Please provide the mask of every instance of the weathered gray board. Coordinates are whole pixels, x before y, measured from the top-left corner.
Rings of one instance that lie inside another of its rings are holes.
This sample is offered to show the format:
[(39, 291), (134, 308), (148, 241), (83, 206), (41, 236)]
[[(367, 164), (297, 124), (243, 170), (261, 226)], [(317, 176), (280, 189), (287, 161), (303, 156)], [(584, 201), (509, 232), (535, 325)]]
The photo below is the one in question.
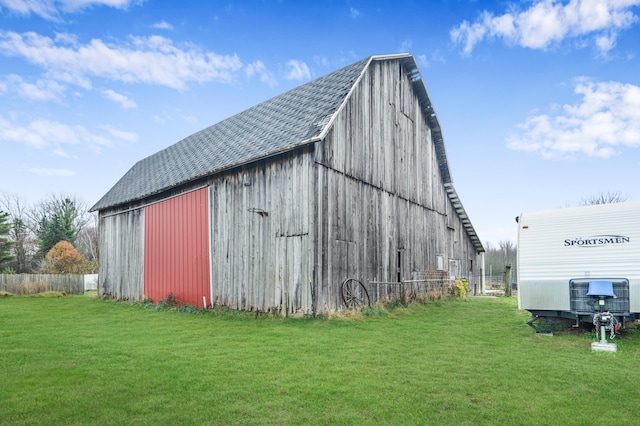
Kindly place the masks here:
[(99, 294), (104, 295), (109, 295), (121, 300), (142, 300), (144, 295), (144, 209), (140, 208), (117, 214), (109, 215), (100, 217), (99, 247), (101, 255), (100, 259)]

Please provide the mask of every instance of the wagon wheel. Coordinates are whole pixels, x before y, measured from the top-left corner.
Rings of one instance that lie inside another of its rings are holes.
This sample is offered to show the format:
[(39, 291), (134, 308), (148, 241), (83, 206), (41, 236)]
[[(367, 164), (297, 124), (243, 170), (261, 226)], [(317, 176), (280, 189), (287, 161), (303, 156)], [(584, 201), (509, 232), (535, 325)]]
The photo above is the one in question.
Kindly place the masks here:
[(359, 281), (351, 278), (344, 281), (341, 285), (341, 297), (346, 307), (350, 309), (359, 309), (370, 305), (370, 299), (367, 291), (364, 285)]

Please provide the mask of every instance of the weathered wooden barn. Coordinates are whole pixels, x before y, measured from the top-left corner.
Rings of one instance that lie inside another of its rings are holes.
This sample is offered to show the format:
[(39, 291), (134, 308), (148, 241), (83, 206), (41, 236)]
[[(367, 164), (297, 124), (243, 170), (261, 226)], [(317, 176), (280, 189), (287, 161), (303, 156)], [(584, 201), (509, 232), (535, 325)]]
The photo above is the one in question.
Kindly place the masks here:
[(477, 280), (477, 256), (484, 249), (453, 187), (441, 129), (413, 55), (402, 54), (369, 57), (262, 103), (196, 133), (135, 164), (93, 208), (100, 216), (100, 293), (125, 300), (165, 299), (170, 292), (180, 301), (195, 305), (222, 305), (239, 309), (278, 310), (284, 313), (323, 313), (344, 307), (339, 285), (353, 277), (378, 296), (380, 289), (370, 282), (395, 282), (423, 278), (436, 270)]

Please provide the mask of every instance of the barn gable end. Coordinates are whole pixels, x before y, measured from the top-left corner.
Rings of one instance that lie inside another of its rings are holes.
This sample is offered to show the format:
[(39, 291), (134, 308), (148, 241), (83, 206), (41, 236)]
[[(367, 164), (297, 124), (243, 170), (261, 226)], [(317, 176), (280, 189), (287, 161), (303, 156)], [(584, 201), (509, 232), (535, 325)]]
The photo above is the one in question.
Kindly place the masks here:
[[(318, 169), (316, 220), (320, 230), (316, 233), (317, 268), (315, 281), (322, 284), (318, 299), (320, 306), (334, 306), (341, 303), (337, 285), (349, 277), (364, 282), (392, 282), (416, 280), (440, 269), (450, 270), (454, 275), (470, 277), (477, 272), (474, 267), (476, 250), (448, 194), (445, 183), (450, 177), (448, 167), (444, 167), (438, 151), (443, 149), (434, 135), (431, 118), (421, 106), (421, 99), (404, 60), (400, 58), (392, 61), (372, 61), (335, 118), (323, 141), (318, 143), (314, 160)], [(395, 292), (397, 285), (369, 285), (370, 289), (384, 293)], [(448, 260), (446, 265), (438, 265), (438, 257)]]
[[(327, 312), (341, 308), (340, 283), (350, 278), (362, 281), (380, 297), (393, 296), (394, 286), (380, 286), (369, 283), (413, 280), (441, 270), (474, 279), (477, 269), (476, 254), (484, 251), (452, 184), (440, 128), (412, 55), (369, 57), (266, 102), (197, 133), (147, 159), (140, 161), (93, 207), (101, 216), (101, 248), (108, 254), (101, 264), (101, 291), (122, 298), (160, 297), (173, 288), (153, 284), (150, 275), (164, 255), (183, 268), (191, 255), (179, 258), (150, 237), (143, 220), (153, 217), (156, 202), (195, 190), (206, 195), (207, 215), (206, 227), (188, 231), (206, 235), (208, 245), (193, 253), (208, 252), (209, 302), (239, 309), (279, 310), (285, 313)], [(113, 271), (126, 263), (121, 259), (133, 253), (136, 259), (132, 274)], [(179, 229), (185, 220), (176, 215), (163, 219)], [(143, 270), (142, 284), (123, 284), (129, 279), (139, 279)], [(185, 294), (190, 291), (176, 282), (174, 290)], [(269, 133), (259, 133), (273, 123), (278, 123)], [(162, 236), (161, 228), (154, 228), (153, 235)], [(190, 171), (171, 169), (180, 165)]]

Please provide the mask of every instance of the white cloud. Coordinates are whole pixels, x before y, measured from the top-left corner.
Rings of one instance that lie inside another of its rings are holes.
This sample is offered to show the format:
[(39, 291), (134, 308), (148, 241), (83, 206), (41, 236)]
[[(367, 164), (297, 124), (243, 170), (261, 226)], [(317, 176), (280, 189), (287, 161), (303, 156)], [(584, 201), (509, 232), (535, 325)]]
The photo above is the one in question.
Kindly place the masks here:
[(226, 82), (231, 80), (234, 72), (243, 66), (237, 55), (219, 55), (212, 52), (205, 52), (193, 46), (177, 47), (171, 40), (161, 36), (139, 37), (131, 37), (128, 44), (108, 44), (99, 39), (94, 39), (83, 45), (76, 42), (70, 42), (68, 37), (52, 39), (32, 32), (22, 34), (4, 31), (0, 33), (0, 53), (9, 56), (18, 56), (45, 69), (48, 75), (61, 77), (68, 81), (78, 81), (84, 88), (88, 84), (87, 80), (94, 76), (129, 83), (141, 83), (165, 86), (181, 90), (186, 88), (190, 82), (203, 83), (211, 80)]
[(615, 47), (617, 34), (614, 32), (608, 34), (604, 34), (595, 38), (595, 44), (601, 56), (606, 57), (609, 51), (610, 51)]
[(4, 83), (1, 83), (5, 90), (16, 94), (22, 98), (25, 99), (37, 101), (59, 101), (66, 90), (65, 86), (60, 84), (54, 80), (40, 79), (35, 83), (31, 83), (25, 82), (20, 76), (13, 74), (9, 74), (6, 78)]
[(311, 73), (306, 63), (296, 60), (290, 60), (285, 64), (288, 69), (286, 76), (287, 80), (309, 80), (311, 77)]
[(245, 70), (247, 77), (251, 78), (253, 76), (257, 74), (261, 82), (266, 83), (270, 87), (274, 87), (278, 85), (278, 84), (273, 74), (266, 69), (266, 67), (262, 61), (258, 60), (248, 65)]
[(35, 14), (47, 20), (56, 21), (60, 21), (60, 13), (72, 13), (96, 6), (105, 6), (120, 9), (127, 9), (130, 5), (140, 3), (140, 0), (0, 0), (0, 6), (19, 14), (26, 15)]
[(25, 125), (19, 125), (9, 121), (0, 116), (0, 141), (14, 142), (36, 149), (46, 151), (55, 156), (66, 157), (75, 157), (68, 153), (68, 148), (79, 146), (98, 152), (105, 146), (112, 146), (114, 141), (129, 142), (136, 138), (133, 134), (106, 127), (107, 134), (97, 134), (80, 125), (69, 125), (56, 121), (45, 119), (36, 119)]
[(49, 20), (57, 20), (57, 11), (52, 1), (12, 0), (0, 0), (0, 6), (22, 15), (28, 15), (33, 13)]
[(360, 15), (360, 11), (352, 7), (350, 9), (350, 17), (353, 19), (355, 19), (359, 17)]
[(528, 9), (522, 10), (515, 6), (507, 13), (497, 16), (485, 10), (474, 23), (464, 21), (449, 32), (453, 42), (462, 45), (464, 54), (470, 54), (476, 45), (487, 38), (494, 37), (503, 39), (507, 43), (533, 49), (545, 49), (566, 39), (573, 38), (593, 37), (592, 42), (602, 55), (606, 55), (608, 51), (614, 47), (618, 31), (629, 27), (639, 19), (633, 14), (632, 8), (640, 4), (640, 0), (572, 0), (565, 2), (558, 0), (535, 0)]
[(471, 24), (467, 21), (463, 21), (462, 23), (450, 31), (450, 36), (454, 43), (458, 43), (463, 44), (463, 54), (470, 55), (475, 45), (483, 40), (488, 31), (487, 26), (481, 23), (477, 23)]
[(537, 153), (546, 158), (569, 158), (581, 155), (604, 158), (619, 154), (622, 148), (640, 148), (640, 86), (615, 82), (593, 82), (583, 78), (576, 82), (575, 93), (582, 96), (582, 101), (575, 105), (565, 105), (554, 114), (542, 114), (531, 117), (519, 126), (519, 132), (507, 139), (509, 148)]
[(108, 99), (113, 101), (121, 105), (121, 107), (127, 109), (136, 108), (137, 104), (132, 100), (126, 96), (109, 89), (102, 92)]
[(31, 173), (43, 176), (52, 176), (71, 177), (75, 175), (74, 171), (67, 169), (43, 168), (30, 168), (27, 170)]
[(114, 138), (121, 141), (133, 143), (138, 141), (138, 135), (135, 133), (120, 130), (108, 125), (102, 126), (102, 128), (110, 134)]
[(38, 80), (37, 84), (23, 83), (20, 86), (20, 93), (23, 97), (34, 100), (42, 101), (59, 100), (59, 96), (65, 91), (65, 87), (54, 81)]
[(158, 29), (169, 30), (173, 30), (174, 27), (170, 24), (164, 20), (154, 24), (152, 27)]

